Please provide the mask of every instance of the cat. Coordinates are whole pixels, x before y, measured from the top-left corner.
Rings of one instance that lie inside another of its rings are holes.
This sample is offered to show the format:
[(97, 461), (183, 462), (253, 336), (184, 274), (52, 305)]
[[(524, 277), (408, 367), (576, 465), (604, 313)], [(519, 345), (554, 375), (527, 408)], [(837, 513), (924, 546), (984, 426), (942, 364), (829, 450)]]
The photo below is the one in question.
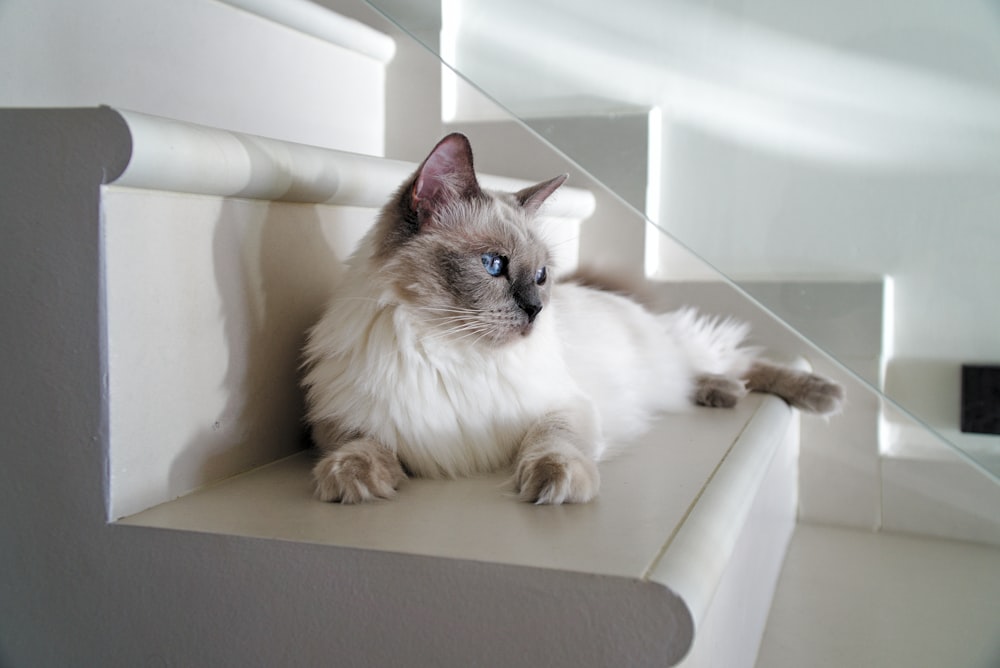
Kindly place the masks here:
[(321, 319), (308, 332), (303, 362), (307, 420), (321, 455), (312, 472), (318, 499), (354, 503), (391, 497), (407, 475), (450, 478), (513, 468), (513, 486), (521, 499), (538, 504), (583, 503), (599, 493), (598, 461), (608, 454), (608, 444), (622, 444), (642, 433), (654, 414), (696, 404), (729, 408), (750, 390), (775, 393), (797, 408), (822, 414), (837, 413), (844, 399), (843, 387), (824, 377), (771, 364), (744, 343), (749, 330), (744, 323), (701, 316), (691, 309), (656, 315), (628, 297), (559, 278), (534, 219), (543, 204), (567, 178), (565, 174), (513, 193), (487, 191), (478, 186), (469, 139), (457, 132), (442, 139), (386, 204), (374, 225), (348, 261), (348, 269)]

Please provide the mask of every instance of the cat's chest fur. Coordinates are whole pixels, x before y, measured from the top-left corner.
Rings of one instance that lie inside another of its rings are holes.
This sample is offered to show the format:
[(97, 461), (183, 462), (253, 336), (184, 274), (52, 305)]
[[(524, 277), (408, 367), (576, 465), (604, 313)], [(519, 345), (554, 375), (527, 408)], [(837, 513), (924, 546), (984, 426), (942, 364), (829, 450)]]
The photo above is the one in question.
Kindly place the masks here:
[[(376, 306), (365, 304), (339, 316), (330, 313), (317, 327), (313, 338), (328, 338), (328, 350), (339, 351), (324, 358), (309, 372), (317, 377), (311, 402), (312, 418), (332, 419), (350, 430), (370, 434), (395, 451), (412, 473), (426, 477), (457, 477), (498, 470), (509, 465), (530, 425), (578, 391), (564, 361), (551, 318), (540, 318), (530, 335), (515, 344), (492, 350), (422, 331), (411, 323), (412, 316), (404, 305)], [(344, 321), (366, 323), (355, 330), (352, 341), (345, 340)]]

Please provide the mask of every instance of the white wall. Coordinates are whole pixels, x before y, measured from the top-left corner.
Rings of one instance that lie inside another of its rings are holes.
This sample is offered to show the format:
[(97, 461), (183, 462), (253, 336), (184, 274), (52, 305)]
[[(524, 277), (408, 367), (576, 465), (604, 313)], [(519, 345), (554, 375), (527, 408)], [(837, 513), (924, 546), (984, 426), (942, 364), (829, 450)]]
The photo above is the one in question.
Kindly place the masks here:
[(710, 137), (682, 126), (670, 131), (671, 196), (666, 197), (662, 217), (671, 233), (693, 245), (709, 262), (735, 278), (797, 276), (840, 277), (891, 275), (894, 288), (892, 310), (886, 314), (890, 328), (886, 393), (938, 429), (950, 429), (947, 435), (957, 437), (960, 363), (1000, 360), (1000, 308), (996, 308), (995, 290), (1000, 281), (996, 250), (1000, 245), (1000, 169), (963, 170), (850, 168), (771, 155)]
[[(396, 46), (396, 54), (386, 67), (385, 153), (387, 157), (415, 162), (421, 162), (442, 132), (441, 95), (441, 81), (442, 69), (440, 61), (424, 44), (437, 45), (440, 3), (436, 0), (414, 3), (409, 0), (394, 0), (393, 17), (398, 17), (401, 11), (407, 18), (406, 31), (361, 0), (310, 0), (319, 5), (363, 23), (392, 38)], [(420, 41), (414, 40), (411, 34), (419, 35)], [(379, 2), (381, 8), (391, 3)]]
[[(216, 0), (94, 0), (82, 3), (71, 0), (3, 0), (0, 11), (0, 106), (47, 107), (108, 105), (222, 128), (343, 150), (380, 155), (384, 144), (384, 61), (323, 40)], [(358, 23), (353, 31), (391, 55), (392, 47), (387, 38)]]
[[(882, 87), (871, 85), (862, 104), (911, 106), (912, 113), (891, 113), (881, 131), (882, 156), (844, 161), (828, 155), (774, 151), (710, 133), (683, 120), (664, 127), (666, 171), (670, 176), (661, 216), (668, 229), (731, 277), (790, 275), (850, 276), (891, 275), (894, 298), (888, 321), (886, 393), (947, 438), (1000, 472), (995, 454), (997, 437), (962, 435), (958, 429), (960, 363), (1000, 361), (1000, 313), (994, 292), (1000, 276), (995, 249), (1000, 246), (1000, 161), (989, 157), (1000, 153), (1000, 136), (987, 118), (976, 128), (961, 119), (995, 107), (1000, 94), (1000, 24), (995, 10), (974, 2), (839, 3), (835, 11), (820, 4), (770, 0), (720, 4), (723, 10), (753, 26), (805, 41), (834, 55), (827, 69), (815, 71), (815, 83), (820, 89), (838, 74), (836, 58), (861, 60), (873, 77), (883, 68), (894, 68)], [(956, 143), (931, 151), (935, 133), (944, 134), (949, 123)], [(923, 124), (927, 140), (907, 134), (916, 118)], [(881, 119), (870, 119), (873, 130)]]
[[(461, 35), (441, 49), (478, 85), (520, 116), (561, 112), (613, 115), (614, 104), (660, 107), (663, 119), (661, 208), (652, 214), (672, 234), (730, 278), (855, 278), (889, 274), (893, 280), (895, 301), (889, 316), (887, 393), (951, 439), (980, 453), (995, 449), (996, 438), (958, 434), (958, 366), (963, 361), (1000, 361), (1000, 312), (993, 294), (1000, 277), (994, 249), (1000, 242), (1000, 85), (1000, 24), (995, 7), (975, 0), (836, 4), (771, 0), (695, 3), (640, 0), (617, 4), (510, 1), (501, 5), (470, 1), (460, 5)], [(665, 277), (706, 277), (698, 262), (678, 267), (677, 247), (666, 243), (660, 254)]]
[[(324, 229), (338, 235), (369, 223), (375, 212), (247, 202), (131, 190), (110, 191), (103, 202), (111, 385), (110, 516), (118, 517), (300, 448), (300, 410), (294, 372), (300, 340), (322, 297), (313, 296), (333, 271), (322, 251), (346, 254), (353, 244), (301, 246)], [(0, 4), (0, 107), (84, 107), (102, 104), (243, 132), (372, 155), (384, 153), (386, 63), (394, 51), (394, 41), (366, 25), (301, 0), (258, 5), (251, 0), (183, 0), (167, 3), (139, 0), (99, 0), (89, 3), (11, 0)], [(261, 149), (245, 142), (245, 151), (232, 136), (207, 134), (192, 145), (180, 124), (163, 146), (190, 159), (179, 163), (179, 172), (197, 173), (196, 157), (206, 143), (231, 162), (232, 178), (251, 163), (248, 183), (264, 180), (289, 165), (266, 168), (252, 159)], [(298, 239), (297, 253), (311, 257), (311, 270), (290, 283), (264, 271), (289, 254)], [(160, 391), (215, 369), (215, 383), (183, 382), (183, 397)], [(143, 156), (151, 172), (165, 172), (170, 155)], [(325, 173), (319, 180), (344, 178)], [(436, 128), (424, 141), (435, 141)], [(270, 19), (243, 7), (266, 12)], [(225, 332), (214, 327), (222, 319)]]
[(315, 322), (345, 259), (377, 215), (374, 209), (229, 198), (110, 186), (102, 196), (107, 307), (109, 398), (109, 519), (114, 520), (302, 449), (304, 441), (302, 396), (298, 388), (299, 355), (307, 328)]
[[(124, 171), (132, 150), (126, 129), (110, 110), (27, 112), (0, 109), (0, 219), (0, 311), (0, 342), (5, 382), (0, 385), (0, 457), (0, 664), (7, 666), (128, 665), (283, 665), (292, 657), (315, 666), (344, 655), (344, 642), (374, 629), (364, 605), (381, 600), (380, 611), (407, 604), (395, 594), (406, 589), (407, 576), (380, 556), (337, 555), (307, 546), (120, 527), (107, 524), (110, 432), (107, 310), (129, 305), (106, 293), (105, 242), (99, 187)], [(0, 8), (0, 106), (90, 106), (104, 103), (250, 132), (375, 154), (383, 150), (383, 64), (213, 0), (72, 2), (4, 0)], [(262, 234), (281, 231), (259, 218), (260, 207), (235, 202), (251, 223), (242, 229), (220, 211), (190, 241), (210, 244), (191, 249), (146, 246), (146, 252), (170, 266), (143, 264), (130, 282), (138, 300), (162, 297), (148, 273), (163, 270), (183, 276), (207, 254), (220, 256), (219, 269), (234, 270), (265, 240), (275, 246), (265, 257), (280, 260), (282, 242)], [(208, 277), (209, 310), (220, 282), (238, 296), (242, 274)], [(234, 329), (260, 315), (251, 303), (228, 303)], [(163, 401), (161, 385), (126, 388), (148, 407)], [(347, 574), (363, 566), (381, 572), (361, 591)], [(239, 360), (221, 358), (220, 378), (239, 383)], [(441, 574), (442, 589), (476, 587), (455, 571)], [(377, 628), (398, 637), (418, 637), (422, 627), (384, 626)], [(376, 649), (386, 663), (404, 661)], [(143, 314), (118, 310), (123, 319)], [(116, 255), (113, 262), (141, 259)], [(146, 219), (141, 205), (133, 216)]]

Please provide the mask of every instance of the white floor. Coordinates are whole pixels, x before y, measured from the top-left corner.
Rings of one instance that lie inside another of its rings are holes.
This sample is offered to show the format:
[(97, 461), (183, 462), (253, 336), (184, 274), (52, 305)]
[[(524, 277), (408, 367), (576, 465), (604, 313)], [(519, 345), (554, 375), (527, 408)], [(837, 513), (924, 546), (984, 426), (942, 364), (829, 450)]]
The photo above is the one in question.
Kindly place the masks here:
[(879, 534), (805, 525), (796, 528), (779, 583), (758, 657), (757, 668), (996, 668), (1000, 667), (1000, 549), (972, 544), (885, 533)]

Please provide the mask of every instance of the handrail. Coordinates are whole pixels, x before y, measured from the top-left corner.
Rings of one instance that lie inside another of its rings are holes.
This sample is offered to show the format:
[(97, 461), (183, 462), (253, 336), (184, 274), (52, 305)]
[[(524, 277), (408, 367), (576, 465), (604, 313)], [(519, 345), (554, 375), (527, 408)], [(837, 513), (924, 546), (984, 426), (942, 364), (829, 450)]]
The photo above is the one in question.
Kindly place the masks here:
[[(127, 110), (114, 110), (125, 120), (132, 138), (132, 153), (127, 167), (114, 184), (125, 186), (201, 194), (373, 208), (381, 206), (395, 190), (418, 167), (415, 163), (322, 148), (203, 126)], [(556, 218), (581, 219), (589, 217), (595, 209), (595, 199), (590, 191), (565, 186), (546, 204), (545, 215)], [(484, 187), (507, 190), (516, 190), (531, 184), (523, 180), (483, 175), (481, 180)]]

